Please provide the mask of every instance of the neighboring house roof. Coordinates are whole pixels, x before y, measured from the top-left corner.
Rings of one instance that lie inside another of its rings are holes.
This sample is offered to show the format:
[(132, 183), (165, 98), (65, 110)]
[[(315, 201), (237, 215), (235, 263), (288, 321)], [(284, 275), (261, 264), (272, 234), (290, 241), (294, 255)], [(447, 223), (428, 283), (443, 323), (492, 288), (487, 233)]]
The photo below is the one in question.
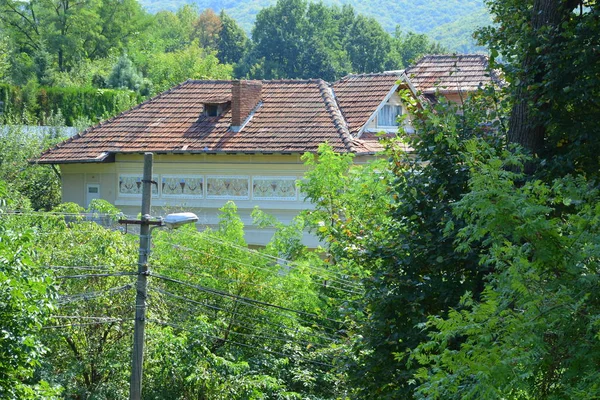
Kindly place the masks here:
[[(54, 164), (108, 161), (112, 154), (139, 153), (146, 151), (168, 153), (300, 153), (317, 150), (320, 143), (327, 142), (338, 152), (373, 153), (382, 150), (375, 139), (363, 141), (352, 135), (374, 112), (398, 80), (398, 75), (390, 74), (348, 76), (339, 82), (340, 92), (334, 91), (338, 87), (321, 80), (288, 80), (262, 81), (261, 101), (238, 133), (231, 130), (231, 119), (232, 81), (205, 81), (189, 80), (115, 117), (76, 135), (42, 154), (36, 162)], [(204, 104), (222, 104), (225, 110), (219, 117), (204, 116)], [(339, 104), (348, 105), (349, 118)], [(348, 121), (352, 121), (354, 128), (350, 133)], [(367, 95), (363, 91), (370, 87), (374, 90)], [(364, 99), (362, 106), (356, 104), (357, 99)]]
[[(321, 143), (328, 142), (337, 152), (353, 152), (357, 154), (373, 154), (383, 149), (376, 136), (363, 131), (367, 123), (375, 117), (377, 111), (402, 84), (417, 95), (417, 90), (431, 94), (438, 88), (445, 91), (459, 90), (466, 91), (476, 90), (482, 82), (491, 80), (485, 71), (488, 60), (481, 56), (426, 56), (408, 70), (374, 74), (349, 75), (332, 84), (319, 79), (299, 80), (251, 81), (243, 85), (239, 81), (189, 80), (119, 115), (82, 132), (46, 151), (37, 159), (37, 163), (56, 164), (113, 161), (116, 154), (152, 152), (162, 153), (294, 153), (315, 152)], [(221, 113), (217, 116), (206, 116), (205, 105), (217, 105)], [(231, 94), (235, 85), (236, 94), (248, 86), (247, 97)], [(240, 110), (244, 110), (245, 119), (239, 123)], [(232, 128), (232, 114), (236, 122)]]
[(396, 84), (404, 71), (387, 73), (371, 74), (349, 75), (339, 80), (332, 85), (341, 111), (346, 119), (349, 131), (354, 135), (367, 123), (374, 112), (391, 91), (396, 88)]
[(486, 56), (480, 55), (427, 55), (422, 58), (413, 66), (407, 69), (406, 73), (412, 83), (418, 91), (426, 95), (438, 92), (446, 93), (472, 92), (492, 82), (499, 82), (498, 78), (494, 72), (488, 70), (488, 60)]

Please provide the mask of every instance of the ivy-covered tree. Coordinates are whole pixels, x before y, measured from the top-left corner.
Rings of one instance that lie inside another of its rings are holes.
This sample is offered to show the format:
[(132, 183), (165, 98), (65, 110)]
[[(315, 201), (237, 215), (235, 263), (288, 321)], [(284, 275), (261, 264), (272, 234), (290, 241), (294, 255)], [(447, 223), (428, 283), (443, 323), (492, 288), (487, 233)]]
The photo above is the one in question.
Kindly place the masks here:
[(479, 32), (480, 42), (489, 46), (493, 56), (500, 55), (511, 62), (494, 65), (503, 69), (514, 101), (508, 137), (510, 141), (520, 144), (544, 161), (540, 166), (540, 171), (560, 175), (566, 171), (598, 171), (600, 167), (597, 155), (600, 148), (598, 125), (594, 122), (600, 118), (600, 109), (597, 104), (600, 70), (600, 61), (596, 54), (599, 41), (599, 7), (595, 1), (563, 0), (530, 0), (526, 1), (490, 0), (488, 4), (497, 24)]

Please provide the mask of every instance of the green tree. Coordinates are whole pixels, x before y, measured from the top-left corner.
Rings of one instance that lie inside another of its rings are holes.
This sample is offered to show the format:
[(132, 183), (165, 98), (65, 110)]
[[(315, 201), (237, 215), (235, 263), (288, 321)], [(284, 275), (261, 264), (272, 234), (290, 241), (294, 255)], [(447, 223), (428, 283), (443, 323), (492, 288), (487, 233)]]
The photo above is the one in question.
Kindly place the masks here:
[(49, 165), (32, 165), (28, 162), (39, 155), (45, 149), (63, 139), (62, 137), (41, 137), (37, 132), (31, 131), (27, 132), (18, 127), (8, 127), (0, 136), (0, 175), (11, 182), (11, 189), (28, 198), (32, 207), (37, 210), (43, 209), (49, 210), (59, 203), (61, 198), (60, 181), (56, 173)]
[(230, 64), (239, 63), (248, 49), (249, 42), (246, 34), (241, 27), (237, 24), (235, 20), (225, 13), (225, 11), (221, 11), (219, 16), (222, 26), (218, 36), (217, 49), (217, 56), (222, 64)]
[[(2, 328), (0, 339), (0, 394), (2, 398), (14, 400), (21, 399), (52, 398), (53, 392), (47, 383), (34, 378), (34, 373), (47, 350), (41, 340), (41, 329), (52, 308), (53, 291), (50, 279), (42, 269), (34, 267), (32, 260), (34, 252), (32, 231), (27, 229), (15, 230), (8, 228), (4, 216), (0, 222), (0, 317)], [(5, 203), (9, 200), (5, 181), (0, 181), (0, 203)], [(7, 204), (10, 208), (16, 204)]]
[[(355, 397), (367, 399), (385, 399), (412, 398), (414, 392), (413, 377), (419, 366), (407, 366), (408, 353), (428, 337), (422, 327), (429, 315), (444, 315), (449, 308), (457, 304), (465, 291), (469, 290), (477, 295), (481, 293), (484, 275), (489, 272), (480, 267), (475, 253), (455, 253), (453, 242), (464, 222), (452, 214), (452, 205), (468, 191), (469, 170), (464, 165), (463, 154), (466, 139), (481, 135), (498, 147), (501, 142), (498, 135), (489, 135), (490, 126), (480, 122), (490, 120), (497, 130), (501, 122), (493, 111), (495, 100), (481, 94), (470, 99), (461, 116), (456, 114), (456, 107), (441, 101), (434, 109), (417, 107), (415, 100), (409, 96), (404, 97), (405, 104), (409, 106), (417, 134), (399, 133), (401, 141), (391, 140), (386, 154), (389, 159), (385, 164), (365, 170), (355, 182), (347, 177), (343, 165), (334, 164), (325, 156), (321, 174), (312, 176), (303, 190), (317, 206), (312, 213), (317, 219), (313, 226), (317, 234), (328, 244), (331, 257), (342, 270), (362, 276), (366, 292), (350, 308), (361, 311), (348, 316), (354, 321), (352, 332), (357, 338), (353, 355), (346, 360)], [(409, 154), (401, 149), (407, 146), (414, 150)]]
[(223, 26), (219, 16), (211, 9), (205, 9), (194, 22), (192, 36), (193, 40), (197, 40), (199, 45), (203, 48), (209, 50), (217, 50), (219, 41), (219, 34), (221, 31)]
[[(342, 51), (341, 44), (337, 34), (337, 21), (335, 17), (337, 10), (323, 5), (322, 3), (310, 4), (302, 0), (279, 0), (274, 6), (263, 9), (259, 12), (252, 33), (253, 47), (245, 63), (246, 70), (244, 74), (253, 77), (268, 79), (281, 78), (314, 78), (318, 77), (328, 80), (333, 80), (347, 72), (349, 64), (346, 56)], [(255, 65), (259, 67), (252, 71)]]
[(86, 0), (75, 2), (64, 0), (35, 0), (24, 2), (9, 0), (1, 0), (0, 5), (0, 20), (14, 42), (19, 51), (29, 55), (44, 48), (52, 55), (52, 62), (59, 72), (72, 70), (81, 58), (97, 59), (107, 56), (111, 50), (120, 50), (127, 47), (128, 43), (139, 31), (143, 31), (147, 23), (144, 12), (136, 0), (114, 0), (106, 1)]
[(155, 91), (159, 92), (163, 91), (188, 79), (230, 79), (232, 72), (232, 66), (227, 64), (221, 64), (216, 56), (212, 53), (207, 53), (192, 42), (187, 48), (173, 52), (156, 54), (151, 60), (148, 60), (147, 71), (147, 76), (154, 84)]
[(439, 44), (431, 41), (425, 34), (417, 34), (412, 32), (404, 33), (401, 31), (399, 26), (397, 26), (395, 32), (392, 43), (393, 52), (396, 52), (392, 57), (398, 64), (397, 68), (406, 68), (414, 64), (421, 56), (428, 54), (439, 54), (445, 53), (449, 52)]
[(525, 159), (508, 150), (500, 154), (474, 141), (467, 145), (472, 176), (469, 183), (470, 191), (455, 205), (455, 212), (467, 222), (457, 237), (458, 251), (477, 252), (482, 267), (493, 270), (480, 297), (467, 292), (457, 306), (444, 318), (440, 316), (430, 317), (428, 325), (431, 329), (430, 340), (422, 343), (414, 354), (414, 361), (424, 366), (417, 375), (421, 383), (418, 390), (421, 397), (434, 399), (473, 398), (526, 398), (537, 399), (560, 398), (594, 398), (600, 396), (598, 371), (594, 366), (600, 358), (597, 317), (600, 311), (598, 268), (598, 244), (600, 234), (597, 184), (580, 175), (558, 178), (549, 183), (533, 180), (523, 183)]
[(344, 47), (348, 54), (352, 67), (353, 72), (360, 73), (364, 73), (381, 72), (385, 70), (389, 70), (398, 69), (398, 67), (390, 57), (391, 47), (391, 37), (381, 26), (375, 19), (359, 15), (355, 19), (344, 40)]
[(511, 63), (496, 65), (504, 70), (514, 102), (510, 123), (509, 140), (522, 145), (541, 159), (539, 172), (561, 175), (566, 171), (577, 172), (584, 170), (588, 173), (599, 170), (598, 155), (600, 143), (596, 121), (600, 116), (600, 112), (596, 100), (598, 96), (600, 63), (594, 52), (598, 44), (599, 10), (596, 2), (569, 0), (541, 0), (517, 1), (499, 0), (487, 2), (499, 25), (479, 31), (480, 42), (489, 46), (493, 56), (500, 55)]
[(108, 79), (108, 85), (113, 88), (122, 89), (124, 88), (136, 91), (140, 90), (143, 84), (143, 78), (139, 73), (131, 61), (126, 54), (123, 54), (114, 66), (112, 71)]

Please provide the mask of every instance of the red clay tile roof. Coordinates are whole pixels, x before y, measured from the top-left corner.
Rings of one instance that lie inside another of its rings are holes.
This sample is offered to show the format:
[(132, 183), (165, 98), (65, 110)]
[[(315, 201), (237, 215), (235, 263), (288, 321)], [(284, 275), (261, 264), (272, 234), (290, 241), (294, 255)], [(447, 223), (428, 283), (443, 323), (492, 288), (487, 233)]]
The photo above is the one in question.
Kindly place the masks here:
[(343, 78), (333, 84), (333, 88), (341, 111), (347, 122), (348, 128), (352, 135), (356, 135), (361, 128), (365, 125), (381, 103), (389, 93), (401, 76), (402, 72), (395, 72), (391, 73), (350, 75)]
[(484, 86), (498, 79), (494, 72), (488, 71), (488, 62), (487, 57), (480, 55), (427, 55), (422, 58), (413, 66), (406, 70), (407, 75), (417, 90), (425, 94), (439, 92), (443, 93), (460, 92), (469, 92), (477, 90), (480, 86)]
[[(321, 80), (292, 80), (262, 81), (261, 101), (250, 119), (238, 133), (231, 130), (231, 81), (187, 81), (113, 118), (74, 136), (42, 154), (36, 162), (52, 164), (98, 162), (111, 159), (114, 154), (151, 152), (172, 153), (291, 153), (315, 152), (321, 143), (327, 142), (338, 152), (374, 153), (382, 149), (375, 137), (368, 136), (357, 138), (359, 132), (399, 80), (407, 78), (401, 71), (376, 74), (349, 75), (331, 85)], [(490, 82), (490, 77), (486, 75), (487, 59), (482, 56), (426, 56), (407, 72), (414, 85), (424, 92), (435, 91), (435, 85), (444, 90), (475, 90), (481, 82)], [(204, 104), (223, 104), (225, 111), (218, 117), (203, 116)]]
[[(187, 81), (113, 118), (87, 130), (43, 153), (36, 162), (47, 163), (100, 162), (115, 153), (138, 153), (147, 151), (177, 153), (215, 153), (220, 152), (243, 153), (300, 153), (316, 150), (319, 144), (327, 141), (337, 152), (354, 151), (356, 140), (351, 137), (343, 117), (338, 108), (329, 84), (321, 80), (262, 81), (262, 101), (253, 116), (240, 132), (233, 132), (229, 129), (231, 121), (231, 81)], [(226, 110), (220, 117), (202, 116), (204, 103), (227, 103)]]

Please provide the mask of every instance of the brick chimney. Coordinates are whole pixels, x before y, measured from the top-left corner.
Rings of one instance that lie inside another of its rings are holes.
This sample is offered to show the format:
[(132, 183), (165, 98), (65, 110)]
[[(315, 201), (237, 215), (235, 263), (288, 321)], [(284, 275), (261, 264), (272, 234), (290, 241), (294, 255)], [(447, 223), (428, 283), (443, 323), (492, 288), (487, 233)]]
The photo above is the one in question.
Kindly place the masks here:
[(232, 114), (231, 131), (238, 132), (251, 112), (261, 100), (262, 86), (262, 81), (234, 80), (232, 83), (232, 97), (231, 106)]

